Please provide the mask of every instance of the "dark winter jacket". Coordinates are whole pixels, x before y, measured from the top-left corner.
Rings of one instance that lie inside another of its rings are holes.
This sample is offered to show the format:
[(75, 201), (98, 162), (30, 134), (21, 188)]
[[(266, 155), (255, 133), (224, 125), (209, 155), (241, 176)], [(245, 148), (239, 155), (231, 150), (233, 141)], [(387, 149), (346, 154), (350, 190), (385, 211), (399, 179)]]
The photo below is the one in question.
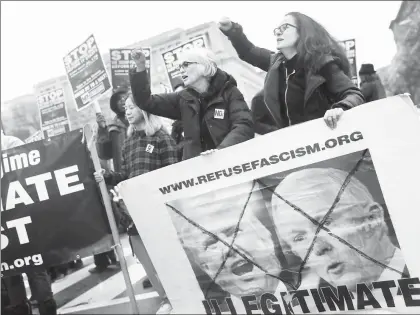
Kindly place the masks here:
[(127, 130), (128, 126), (128, 122), (125, 117), (125, 113), (120, 111), (119, 111), (117, 103), (117, 96), (122, 93), (127, 93), (128, 90), (124, 88), (120, 88), (110, 97), (110, 107), (116, 115), (110, 124), (104, 128), (98, 127), (97, 144), (97, 148), (98, 154), (100, 159), (106, 160), (113, 159), (114, 170), (118, 172), (121, 170), (121, 158), (122, 146), (126, 137)]
[(232, 29), (223, 33), (228, 37), (241, 59), (267, 72), (264, 88), (264, 102), (272, 122), (278, 129), (311, 120), (323, 117), (328, 109), (340, 107), (346, 110), (364, 103), (364, 99), (360, 90), (353, 84), (351, 80), (341, 69), (338, 62), (331, 56), (326, 55), (317, 72), (310, 71), (297, 62), (297, 57), (290, 61), (285, 60), (282, 54), (254, 46), (243, 33), (242, 28), (239, 24), (233, 23)]
[(189, 88), (176, 93), (152, 95), (146, 72), (136, 72), (134, 68), (130, 73), (131, 88), (136, 104), (142, 109), (153, 114), (175, 120), (182, 120), (184, 132), (183, 160), (198, 156), (201, 152), (211, 149), (222, 149), (245, 141), (254, 137), (253, 123), (251, 114), (242, 94), (236, 86), (236, 82), (232, 76), (219, 69), (211, 80), (209, 90), (201, 95)]
[(386, 93), (381, 81), (378, 78), (377, 80), (366, 82), (361, 83), (361, 90), (363, 94), (366, 101), (366, 102), (370, 102), (385, 98), (386, 98)]
[(251, 105), (251, 111), (253, 116), (255, 133), (262, 135), (278, 130), (278, 128), (272, 118), (264, 102), (264, 91), (262, 90), (255, 95), (252, 100)]

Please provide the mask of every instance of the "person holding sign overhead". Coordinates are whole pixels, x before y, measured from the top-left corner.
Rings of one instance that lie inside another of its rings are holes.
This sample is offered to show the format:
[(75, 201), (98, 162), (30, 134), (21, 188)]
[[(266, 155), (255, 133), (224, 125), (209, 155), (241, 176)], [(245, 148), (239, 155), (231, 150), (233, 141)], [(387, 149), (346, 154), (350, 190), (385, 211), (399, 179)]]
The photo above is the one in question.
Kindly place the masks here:
[(192, 48), (180, 53), (180, 61), (181, 77), (186, 87), (181, 92), (152, 95), (146, 72), (146, 59), (144, 53), (136, 48), (132, 52), (132, 57), (137, 67), (130, 72), (130, 79), (131, 87), (136, 104), (142, 109), (153, 114), (176, 120), (182, 120), (184, 131), (185, 143), (183, 149), (183, 160), (206, 154), (252, 139), (254, 135), (252, 116), (242, 94), (237, 87), (235, 79), (230, 75), (218, 68), (213, 53), (206, 48)]
[(322, 26), (311, 18), (299, 12), (293, 12), (286, 15), (273, 31), (277, 46), (277, 52), (257, 47), (250, 42), (244, 34), (241, 26), (227, 18), (223, 18), (219, 23), (220, 30), (228, 37), (240, 58), (246, 62), (267, 72), (264, 87), (264, 103), (270, 113), (271, 119), (278, 129), (323, 117), (327, 125), (331, 128), (335, 128), (344, 111), (364, 103), (363, 95), (350, 79), (350, 66), (344, 50)]

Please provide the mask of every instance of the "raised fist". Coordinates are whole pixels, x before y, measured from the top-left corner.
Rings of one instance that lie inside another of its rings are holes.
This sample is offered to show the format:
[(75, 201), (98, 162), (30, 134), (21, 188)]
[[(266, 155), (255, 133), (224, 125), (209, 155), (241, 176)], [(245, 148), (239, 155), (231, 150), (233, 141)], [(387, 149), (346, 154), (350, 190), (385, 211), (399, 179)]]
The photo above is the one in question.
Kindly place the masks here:
[(145, 70), (146, 59), (145, 55), (141, 49), (133, 49), (131, 52), (131, 56), (134, 61), (135, 61), (137, 68), (138, 72), (139, 70), (141, 71)]
[(232, 27), (233, 25), (231, 20), (227, 17), (222, 17), (219, 22), (218, 25), (220, 30), (221, 29), (223, 31), (229, 31)]
[(99, 126), (99, 127), (104, 128), (106, 127), (106, 120), (103, 114), (101, 113), (96, 113), (96, 120)]

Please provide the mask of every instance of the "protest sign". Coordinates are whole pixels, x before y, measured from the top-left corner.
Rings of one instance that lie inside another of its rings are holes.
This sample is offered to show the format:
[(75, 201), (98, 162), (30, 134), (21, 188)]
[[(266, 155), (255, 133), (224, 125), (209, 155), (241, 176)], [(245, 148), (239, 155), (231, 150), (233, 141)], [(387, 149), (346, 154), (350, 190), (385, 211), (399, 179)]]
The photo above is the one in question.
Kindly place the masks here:
[(74, 49), (63, 58), (67, 74), (74, 96), (76, 103), (76, 109), (79, 111), (85, 108), (94, 100), (102, 94), (109, 90), (111, 86), (104, 64), (94, 37), (92, 34), (88, 39)]
[(2, 152), (1, 171), (1, 250), (2, 258), (1, 269), (2, 275), (25, 272), (29, 269), (60, 264), (107, 250), (112, 245), (110, 233), (98, 188), (93, 176), (93, 170), (86, 146), (82, 141), (82, 134), (80, 129), (48, 139), (31, 143)]
[(45, 139), (57, 135), (71, 131), (70, 130), (70, 123), (67, 111), (63, 87), (56, 83), (54, 83), (47, 86), (43, 86), (42, 88), (37, 88), (35, 92), (37, 97), (37, 101), (40, 117), (41, 130)]
[(348, 59), (350, 64), (350, 72), (352, 81), (357, 87), (358, 85), (358, 75), (356, 59), (356, 52), (355, 39), (348, 39), (350, 40), (345, 40), (340, 42), (340, 43), (343, 47), (345, 50)]
[(418, 137), (420, 125), (408, 96), (396, 96), (361, 106), (345, 112), (334, 131), (327, 127), (322, 118), (273, 132), (243, 143), (130, 179), (122, 183), (120, 191), (154, 265), (175, 313), (280, 314), (297, 313), (369, 310), (379, 308), (383, 311), (401, 310), (409, 312), (420, 305), (419, 280), (420, 270), (417, 240), (419, 236), (417, 206), (420, 202), (418, 190), (420, 147)]
[(208, 46), (205, 36), (200, 36), (193, 39), (187, 41), (182, 44), (163, 53), (162, 56), (165, 64), (166, 70), (168, 77), (172, 90), (174, 90), (177, 85), (182, 82), (180, 77), (179, 60), (179, 54), (185, 50), (193, 48), (207, 48)]
[[(124, 86), (128, 87), (130, 86), (129, 75), (129, 70), (136, 67), (135, 61), (131, 58), (131, 53), (132, 49), (123, 48), (121, 49), (110, 49), (111, 67), (111, 75), (112, 85), (115, 90), (120, 87)], [(151, 48), (142, 48), (146, 58), (146, 70), (148, 74), (150, 83), (150, 76), (151, 54)]]

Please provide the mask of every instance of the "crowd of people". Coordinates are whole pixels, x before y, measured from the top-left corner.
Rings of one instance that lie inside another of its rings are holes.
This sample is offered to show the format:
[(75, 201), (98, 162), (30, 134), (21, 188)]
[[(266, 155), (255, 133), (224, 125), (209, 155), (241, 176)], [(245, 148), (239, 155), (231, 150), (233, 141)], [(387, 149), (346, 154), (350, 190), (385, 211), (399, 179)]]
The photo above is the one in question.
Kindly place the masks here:
[[(256, 133), (262, 135), (314, 119), (323, 118), (328, 128), (336, 128), (344, 112), (362, 104), (386, 97), (385, 92), (372, 64), (363, 64), (360, 70), (361, 87), (354, 86), (350, 78), (350, 64), (343, 49), (324, 27), (310, 17), (298, 12), (293, 12), (286, 15), (273, 31), (278, 51), (257, 47), (248, 40), (241, 25), (224, 17), (219, 23), (220, 30), (230, 41), (241, 59), (267, 73), (262, 90), (254, 96), (251, 104), (246, 103), (234, 77), (220, 68), (212, 51), (202, 48), (189, 49), (180, 55), (181, 84), (172, 93), (152, 94), (146, 70), (146, 58), (141, 49), (132, 49), (132, 57), (137, 66), (130, 71), (130, 86), (116, 89), (110, 99), (110, 107), (116, 116), (108, 123), (102, 114), (96, 114), (98, 128), (96, 144), (103, 170), (94, 174), (97, 183), (104, 180), (111, 194), (113, 187), (123, 180), (144, 174), (200, 155), (217, 154), (217, 151), (252, 139)], [(143, 266), (151, 284), (158, 293), (162, 301), (157, 314), (169, 314), (172, 308), (140, 236), (123, 203), (113, 202), (114, 210), (121, 233), (128, 233), (133, 252)], [(3, 314), (31, 314), (31, 305), (27, 300), (21, 275), (2, 279), (9, 300)], [(49, 288), (43, 296), (36, 295), (41, 315), (56, 314), (57, 310), (51, 291), (50, 275), (46, 272), (28, 276), (30, 283), (44, 277), (42, 288)], [(94, 256), (95, 266), (90, 272), (99, 273), (113, 265), (119, 268), (114, 250)], [(174, 120), (171, 133), (163, 126), (160, 116)], [(264, 264), (269, 264), (268, 269), (280, 269), (279, 263), (264, 256)], [(8, 137), (2, 135), (2, 151), (13, 146), (6, 144)], [(256, 246), (274, 246), (264, 241), (254, 240)], [(275, 290), (278, 282), (268, 283)], [(281, 204), (274, 202), (273, 207), (280, 208)], [(16, 288), (20, 289), (20, 294), (13, 295)], [(14, 146), (24, 144), (14, 140)], [(282, 220), (283, 216), (277, 216), (275, 220)], [(286, 240), (292, 235), (286, 233)]]

